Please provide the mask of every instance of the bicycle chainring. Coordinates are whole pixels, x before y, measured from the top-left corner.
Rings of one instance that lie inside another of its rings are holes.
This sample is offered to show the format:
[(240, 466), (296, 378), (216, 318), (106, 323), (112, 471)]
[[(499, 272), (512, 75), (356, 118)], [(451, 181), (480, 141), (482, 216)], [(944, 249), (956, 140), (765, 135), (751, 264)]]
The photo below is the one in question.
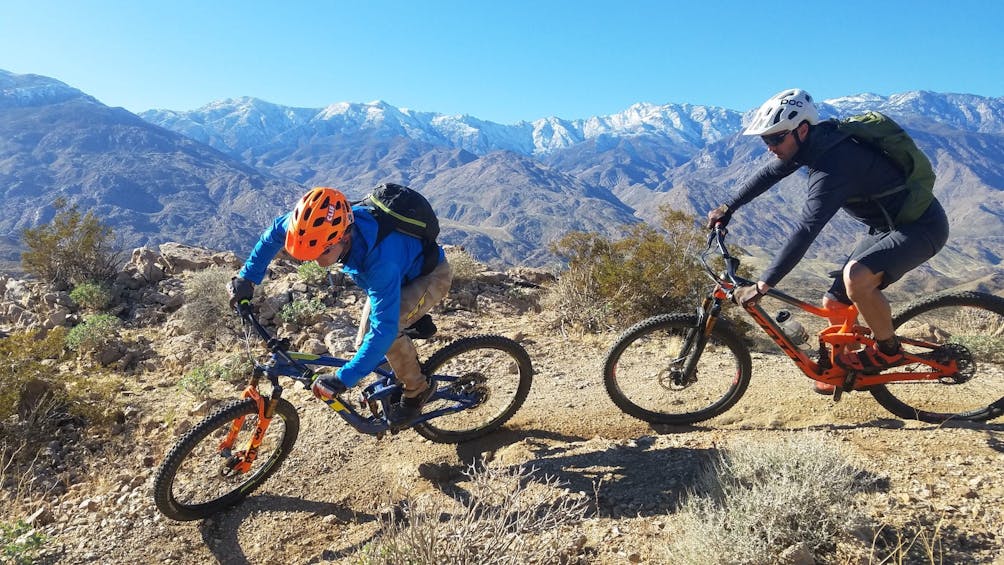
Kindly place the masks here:
[(956, 373), (949, 376), (942, 377), (938, 380), (945, 384), (961, 384), (967, 382), (975, 376), (976, 364), (971, 351), (966, 347), (960, 344), (954, 343), (950, 343), (941, 346), (934, 350), (929, 354), (930, 358), (939, 363), (945, 364), (954, 361), (958, 369)]

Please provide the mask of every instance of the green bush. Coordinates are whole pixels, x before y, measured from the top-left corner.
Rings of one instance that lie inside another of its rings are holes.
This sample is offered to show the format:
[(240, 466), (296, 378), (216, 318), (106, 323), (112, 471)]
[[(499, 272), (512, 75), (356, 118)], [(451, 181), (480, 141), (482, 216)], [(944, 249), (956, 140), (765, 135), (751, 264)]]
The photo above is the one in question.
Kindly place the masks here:
[(315, 297), (303, 299), (296, 299), (282, 307), (278, 315), (279, 319), (283, 322), (301, 326), (308, 326), (318, 321), (321, 315), (325, 312), (326, 308), (319, 298)]
[(180, 379), (177, 386), (181, 389), (198, 398), (206, 398), (210, 395), (212, 383), (216, 381), (223, 381), (233, 383), (243, 379), (251, 371), (251, 364), (245, 356), (236, 356), (219, 363), (213, 362), (202, 365), (191, 370)]
[(19, 565), (25, 565), (34, 563), (37, 553), (47, 540), (45, 536), (34, 530), (32, 526), (19, 519), (16, 523), (0, 522), (0, 544), (5, 563), (11, 563)]
[(111, 228), (103, 224), (90, 212), (82, 216), (75, 206), (67, 207), (64, 200), (58, 200), (53, 204), (57, 211), (51, 223), (21, 230), (22, 239), (27, 249), (21, 256), (22, 268), (28, 273), (58, 288), (67, 288), (74, 284), (113, 278), (117, 274), (121, 253), (113, 245)]
[(210, 367), (198, 367), (186, 373), (178, 380), (177, 387), (198, 398), (203, 399), (209, 397), (211, 391), (212, 383), (217, 377), (214, 371)]
[(65, 328), (56, 328), (46, 333), (37, 332), (12, 334), (0, 340), (0, 420), (4, 420), (16, 413), (22, 392), (26, 384), (33, 381), (41, 381), (58, 390), (62, 388), (63, 383), (54, 378), (52, 368), (42, 362), (47, 359), (57, 359), (62, 357), (66, 336)]
[(96, 282), (85, 282), (76, 285), (70, 293), (70, 298), (83, 308), (98, 311), (102, 310), (108, 306), (112, 299), (111, 291), (103, 284)]
[(213, 266), (193, 273), (185, 283), (185, 303), (179, 312), (183, 328), (189, 333), (193, 333), (205, 340), (212, 342), (219, 342), (236, 335), (240, 325), (239, 319), (229, 304), (229, 298), (226, 287), (232, 276), (232, 272), (221, 267)]
[(117, 337), (119, 330), (122, 326), (122, 322), (117, 317), (107, 314), (93, 314), (85, 317), (82, 323), (72, 328), (66, 338), (66, 344), (68, 348), (79, 353), (93, 352)]
[(647, 224), (638, 224), (629, 228), (627, 237), (614, 241), (597, 233), (571, 232), (552, 246), (552, 251), (567, 263), (569, 269), (559, 277), (565, 281), (552, 289), (557, 295), (546, 298), (545, 302), (556, 311), (562, 323), (577, 323), (593, 331), (608, 325), (620, 326), (660, 313), (691, 309), (707, 287), (708, 280), (695, 256), (705, 243), (705, 234), (698, 229), (696, 218), (663, 206), (661, 231)]
[(301, 281), (309, 285), (315, 286), (323, 284), (326, 280), (328, 274), (328, 270), (320, 265), (315, 261), (309, 261), (300, 264), (297, 269), (297, 274)]

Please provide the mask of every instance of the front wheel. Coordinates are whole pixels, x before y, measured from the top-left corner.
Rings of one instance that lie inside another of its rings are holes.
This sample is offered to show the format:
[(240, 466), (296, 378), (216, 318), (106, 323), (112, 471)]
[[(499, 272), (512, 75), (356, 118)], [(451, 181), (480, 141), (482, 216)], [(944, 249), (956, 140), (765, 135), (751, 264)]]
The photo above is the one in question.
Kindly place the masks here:
[(628, 329), (618, 340), (607, 354), (603, 376), (608, 395), (623, 412), (647, 422), (658, 424), (691, 424), (717, 416), (732, 407), (746, 391), (751, 377), (751, 362), (749, 350), (737, 333), (722, 319), (718, 320), (696, 362), (692, 374), (685, 374), (684, 369), (694, 352), (694, 343), (699, 332), (697, 315), (670, 314), (649, 318)]
[[(259, 420), (257, 406), (253, 399), (243, 399), (230, 402), (197, 424), (180, 439), (170, 451), (156, 472), (153, 487), (154, 500), (157, 507), (168, 518), (181, 521), (202, 519), (237, 504), (275, 472), (290, 452), (299, 432), (299, 417), (294, 407), (284, 399), (279, 399), (276, 410), (260, 446), (258, 454), (250, 469), (243, 473), (234, 471), (233, 465), (255, 431)], [(221, 452), (220, 444), (230, 431), (232, 422), (243, 416), (244, 420), (232, 449)]]
[[(1004, 415), (1004, 298), (986, 293), (968, 291), (942, 293), (909, 304), (892, 319), (895, 331), (899, 337), (924, 341), (939, 345), (935, 350), (903, 344), (908, 353), (930, 356), (945, 362), (954, 361), (959, 369), (956, 374), (931, 381), (903, 381), (873, 387), (869, 389), (879, 404), (901, 418), (936, 423), (954, 420), (986, 421)], [(895, 368), (897, 372), (926, 372), (932, 370), (927, 364), (918, 364)]]
[(497, 429), (512, 417), (524, 402), (530, 390), (533, 372), (530, 358), (525, 349), (516, 342), (502, 336), (486, 335), (461, 339), (448, 345), (434, 353), (423, 366), (423, 373), (436, 378), (438, 387), (446, 394), (438, 394), (424, 406), (423, 412), (428, 413), (453, 406), (456, 401), (450, 398), (463, 397), (475, 401), (476, 405), (457, 412), (442, 415), (415, 425), (413, 429), (422, 436), (432, 441), (443, 443), (457, 443), (474, 439)]

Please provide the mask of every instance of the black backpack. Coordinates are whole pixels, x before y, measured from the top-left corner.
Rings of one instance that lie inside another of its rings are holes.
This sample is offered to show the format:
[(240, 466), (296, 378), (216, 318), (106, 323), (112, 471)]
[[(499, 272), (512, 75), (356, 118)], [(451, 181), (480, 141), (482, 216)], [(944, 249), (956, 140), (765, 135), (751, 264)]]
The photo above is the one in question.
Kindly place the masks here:
[(408, 187), (392, 183), (385, 183), (378, 186), (365, 198), (357, 203), (370, 209), (379, 226), (375, 247), (392, 232), (398, 231), (421, 240), (423, 244), (424, 259), (421, 274), (429, 274), (439, 263), (439, 251), (437, 240), (440, 231), (438, 219), (429, 201), (418, 192)]

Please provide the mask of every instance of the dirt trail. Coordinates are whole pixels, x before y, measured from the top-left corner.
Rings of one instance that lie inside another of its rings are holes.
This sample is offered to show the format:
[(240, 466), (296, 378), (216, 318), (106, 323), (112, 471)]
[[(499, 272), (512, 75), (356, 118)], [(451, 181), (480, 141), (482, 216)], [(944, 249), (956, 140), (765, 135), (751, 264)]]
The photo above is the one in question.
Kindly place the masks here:
[[(290, 388), (287, 396), (301, 412), (301, 434), (294, 452), (275, 476), (238, 508), (203, 522), (177, 523), (162, 518), (153, 507), (149, 492), (152, 467), (171, 440), (173, 430), (147, 423), (127, 433), (134, 449), (110, 455), (93, 472), (103, 478), (81, 483), (52, 508), (54, 522), (47, 527), (53, 560), (62, 563), (306, 563), (347, 562), (378, 531), (378, 514), (410, 493), (448, 496), (461, 488), (462, 468), (475, 459), (491, 459), (510, 465), (528, 463), (561, 478), (574, 491), (591, 492), (599, 507), (584, 527), (594, 563), (661, 562), (667, 541), (664, 532), (678, 498), (692, 482), (697, 467), (721, 447), (739, 439), (767, 440), (808, 431), (823, 434), (847, 448), (863, 471), (883, 479), (884, 490), (867, 495), (870, 512), (879, 522), (941, 524), (948, 562), (1001, 563), (1000, 543), (1004, 538), (1004, 425), (944, 427), (896, 420), (866, 394), (849, 394), (838, 404), (809, 390), (809, 383), (784, 356), (754, 354), (754, 380), (744, 398), (730, 412), (698, 427), (658, 429), (621, 413), (606, 396), (600, 373), (603, 357), (615, 335), (563, 337), (542, 329), (532, 315), (501, 320), (458, 316), (440, 318), (440, 339), (491, 331), (519, 339), (531, 353), (537, 371), (530, 397), (505, 430), (476, 442), (457, 446), (434, 444), (409, 431), (380, 441), (355, 433), (305, 391)], [(136, 402), (156, 402), (155, 395), (138, 395)]]

